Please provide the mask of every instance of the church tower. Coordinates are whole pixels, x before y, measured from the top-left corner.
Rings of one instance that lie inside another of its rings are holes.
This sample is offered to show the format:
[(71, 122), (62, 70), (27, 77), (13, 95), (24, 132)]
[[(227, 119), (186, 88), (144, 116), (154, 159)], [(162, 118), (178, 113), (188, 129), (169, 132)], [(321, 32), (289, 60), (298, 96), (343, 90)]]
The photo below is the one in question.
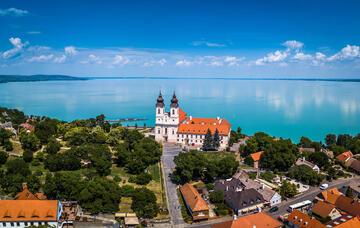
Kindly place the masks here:
[(173, 143), (177, 142), (177, 133), (179, 122), (179, 109), (178, 100), (174, 92), (173, 96), (171, 100), (170, 108), (170, 112), (166, 112), (165, 109), (164, 100), (160, 91), (156, 104), (156, 109), (155, 132), (155, 139), (159, 142), (173, 142)]

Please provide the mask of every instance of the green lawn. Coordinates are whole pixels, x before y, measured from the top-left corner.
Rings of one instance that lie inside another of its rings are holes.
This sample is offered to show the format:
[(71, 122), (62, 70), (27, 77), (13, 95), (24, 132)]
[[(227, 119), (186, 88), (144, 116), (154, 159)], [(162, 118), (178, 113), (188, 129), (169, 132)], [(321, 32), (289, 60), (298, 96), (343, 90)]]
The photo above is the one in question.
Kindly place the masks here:
[(150, 174), (151, 174), (154, 181), (156, 182), (160, 182), (160, 168), (158, 164), (154, 164), (156, 165), (149, 166), (148, 170)]

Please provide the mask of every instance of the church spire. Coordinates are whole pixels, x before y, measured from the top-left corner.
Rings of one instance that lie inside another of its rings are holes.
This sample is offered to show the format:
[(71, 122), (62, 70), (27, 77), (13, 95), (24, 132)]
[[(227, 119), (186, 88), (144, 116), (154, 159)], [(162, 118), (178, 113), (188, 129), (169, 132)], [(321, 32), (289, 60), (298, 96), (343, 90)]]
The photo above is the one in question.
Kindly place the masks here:
[(176, 95), (174, 90), (173, 96), (171, 100), (171, 107), (174, 108), (178, 108), (179, 104), (178, 106), (178, 100), (176, 96)]
[(163, 108), (164, 106), (164, 100), (162, 96), (161, 89), (159, 92), (159, 95), (157, 99), (156, 107), (158, 107)]

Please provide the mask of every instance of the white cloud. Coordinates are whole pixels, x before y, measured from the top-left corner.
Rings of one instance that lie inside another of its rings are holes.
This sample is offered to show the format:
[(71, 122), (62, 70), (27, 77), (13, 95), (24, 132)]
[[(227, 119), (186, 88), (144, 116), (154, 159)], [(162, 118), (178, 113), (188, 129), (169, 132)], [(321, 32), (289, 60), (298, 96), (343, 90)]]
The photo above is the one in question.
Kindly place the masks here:
[(233, 56), (225, 56), (224, 62), (228, 64), (228, 66), (237, 66), (240, 64), (238, 63), (244, 60), (244, 58), (240, 58)]
[(56, 63), (64, 63), (65, 62), (67, 58), (66, 55), (62, 54), (63, 55), (54, 58), (53, 62)]
[(304, 52), (299, 52), (295, 54), (293, 58), (293, 59), (301, 61), (305, 61), (313, 59), (312, 55), (303, 53)]
[(215, 47), (225, 47), (226, 45), (224, 44), (211, 42), (203, 41), (193, 41), (192, 44), (194, 46), (200, 46)]
[(127, 64), (131, 61), (128, 58), (121, 55), (116, 55), (113, 60), (112, 64), (115, 65), (120, 65), (122, 66)]
[(285, 41), (283, 44), (283, 47), (284, 45), (287, 49), (292, 50), (296, 50), (300, 49), (305, 45), (302, 42), (294, 40), (287, 40), (289, 41)]
[(191, 66), (193, 63), (192, 62), (185, 59), (181, 60), (180, 60), (176, 62), (176, 66)]
[(12, 16), (19, 17), (24, 16), (28, 14), (28, 12), (29, 11), (15, 8), (9, 8), (7, 9), (0, 9), (0, 16)]
[(355, 45), (346, 45), (346, 47), (342, 48), (341, 51), (340, 51), (332, 56), (331, 55), (328, 59), (328, 61), (342, 60), (346, 60), (353, 59), (359, 57), (360, 57), (360, 47)]
[(6, 51), (2, 53), (2, 57), (6, 59), (12, 58), (12, 57), (16, 56), (22, 52), (24, 47), (27, 45), (27, 42), (23, 43), (20, 38), (15, 38), (11, 37), (9, 40), (10, 42), (13, 46), (13, 48)]
[(102, 64), (102, 61), (100, 57), (93, 54), (92, 54), (88, 55), (88, 56), (87, 60), (82, 61), (79, 63), (86, 64)]
[(54, 55), (52, 54), (48, 54), (50, 55), (46, 55), (34, 56), (32, 57), (27, 61), (32, 62), (46, 62), (53, 59)]
[(146, 67), (150, 67), (158, 65), (160, 66), (164, 66), (167, 62), (168, 61), (164, 58), (163, 58), (159, 60), (153, 60), (144, 62), (143, 66)]
[(68, 46), (64, 48), (65, 54), (69, 56), (73, 56), (77, 55), (78, 52), (74, 46)]
[(214, 66), (218, 67), (219, 66), (223, 66), (223, 62), (219, 61), (213, 61), (209, 63), (210, 66)]
[(287, 57), (288, 56), (288, 52), (283, 52), (278, 50), (273, 53), (269, 53), (265, 56), (262, 58), (256, 60), (255, 63), (257, 65), (263, 65), (267, 63), (273, 63), (280, 62), (284, 61)]

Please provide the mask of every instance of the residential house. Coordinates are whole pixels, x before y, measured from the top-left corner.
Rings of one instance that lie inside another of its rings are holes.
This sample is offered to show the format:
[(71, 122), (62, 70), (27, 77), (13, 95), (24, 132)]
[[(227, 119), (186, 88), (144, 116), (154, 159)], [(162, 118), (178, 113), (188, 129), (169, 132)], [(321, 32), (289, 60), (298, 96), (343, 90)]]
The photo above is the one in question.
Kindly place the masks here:
[(253, 165), (255, 169), (258, 169), (259, 167), (259, 163), (261, 156), (263, 153), (263, 151), (261, 151), (254, 153), (250, 154), (251, 158), (253, 159), (254, 165)]
[(280, 228), (284, 225), (278, 221), (274, 219), (266, 213), (262, 212), (258, 213), (257, 213), (237, 218), (232, 221), (228, 221), (212, 225), (211, 228)]
[(352, 193), (353, 194), (355, 198), (359, 198), (360, 200), (360, 181), (358, 180), (355, 180), (351, 181), (348, 187), (349, 188), (351, 189)]
[(353, 159), (349, 166), (349, 167), (354, 173), (359, 174), (360, 174), (360, 160), (359, 160), (352, 158)]
[(336, 208), (349, 214), (349, 215), (356, 216), (360, 216), (360, 202), (351, 198), (342, 195), (338, 197), (335, 204)]
[(9, 131), (15, 135), (16, 135), (17, 132), (16, 131), (13, 127), (12, 122), (6, 122), (4, 123), (0, 123), (0, 128), (2, 128)]
[(300, 158), (296, 161), (295, 165), (298, 166), (304, 165), (309, 167), (314, 171), (318, 173), (320, 173), (320, 168), (316, 165), (308, 161), (305, 161), (307, 160), (303, 157), (304, 158)]
[(336, 157), (336, 160), (342, 164), (345, 164), (349, 159), (353, 157), (353, 155), (351, 151), (346, 151)]
[(319, 221), (314, 218), (309, 216), (309, 215), (303, 213), (298, 210), (294, 210), (288, 217), (287, 219), (288, 227), (295, 228), (326, 228), (325, 225), (321, 224)]
[(243, 190), (233, 190), (229, 191), (229, 190), (224, 192), (224, 198), (227, 205), (234, 210), (237, 215), (241, 215), (253, 212), (259, 212), (264, 206), (265, 201), (260, 193), (259, 193), (254, 189), (245, 189)]
[(25, 129), (26, 132), (29, 133), (33, 131), (34, 130), (34, 126), (26, 122), (27, 123), (22, 123), (20, 126)]
[(329, 158), (333, 159), (334, 158), (334, 154), (333, 151), (329, 150), (330, 149), (321, 148), (321, 152), (325, 153)]
[(342, 194), (337, 188), (330, 188), (332, 189), (328, 189), (320, 193), (317, 197), (318, 200), (321, 200), (331, 204), (335, 205), (335, 204), (337, 200)]
[(209, 217), (209, 208), (206, 202), (205, 201), (198, 192), (191, 184), (187, 183), (180, 187), (180, 191), (185, 202), (186, 206), (192, 217), (194, 221), (208, 219)]
[(342, 216), (336, 219), (330, 221), (326, 223), (326, 226), (329, 228), (336, 227), (341, 224), (347, 222), (347, 221), (352, 219), (354, 217), (350, 215), (349, 215), (345, 213), (343, 214), (342, 215)]
[(44, 193), (40, 192), (33, 194), (28, 188), (27, 184), (25, 183), (22, 185), (23, 189), (23, 190), (16, 195), (14, 199), (17, 200), (43, 200), (47, 199), (46, 195)]
[(305, 148), (307, 147), (303, 148), (305, 147), (300, 147), (299, 149), (298, 147), (298, 152), (301, 154), (305, 152), (306, 153), (314, 153), (316, 151), (315, 148)]
[(329, 219), (333, 220), (342, 216), (341, 215), (339, 211), (335, 208), (335, 205), (327, 203), (322, 201), (318, 201), (312, 208), (312, 213), (324, 219), (327, 218), (331, 218)]
[(59, 227), (59, 219), (62, 213), (62, 208), (61, 203), (57, 200), (0, 200), (0, 223), (2, 227), (22, 227), (20, 228), (31, 226), (47, 225), (53, 227)]
[(244, 172), (241, 172), (234, 174), (233, 178), (228, 179), (224, 180), (219, 180), (215, 182), (215, 189), (217, 190), (228, 191), (239, 191), (243, 189), (254, 189), (262, 196), (265, 201), (264, 205), (268, 205), (273, 206), (277, 204), (281, 203), (281, 196), (275, 191), (269, 188), (263, 184), (249, 178), (247, 174), (240, 174)]
[(353, 218), (334, 227), (339, 228), (356, 228), (360, 227), (360, 218), (358, 217), (353, 217)]

